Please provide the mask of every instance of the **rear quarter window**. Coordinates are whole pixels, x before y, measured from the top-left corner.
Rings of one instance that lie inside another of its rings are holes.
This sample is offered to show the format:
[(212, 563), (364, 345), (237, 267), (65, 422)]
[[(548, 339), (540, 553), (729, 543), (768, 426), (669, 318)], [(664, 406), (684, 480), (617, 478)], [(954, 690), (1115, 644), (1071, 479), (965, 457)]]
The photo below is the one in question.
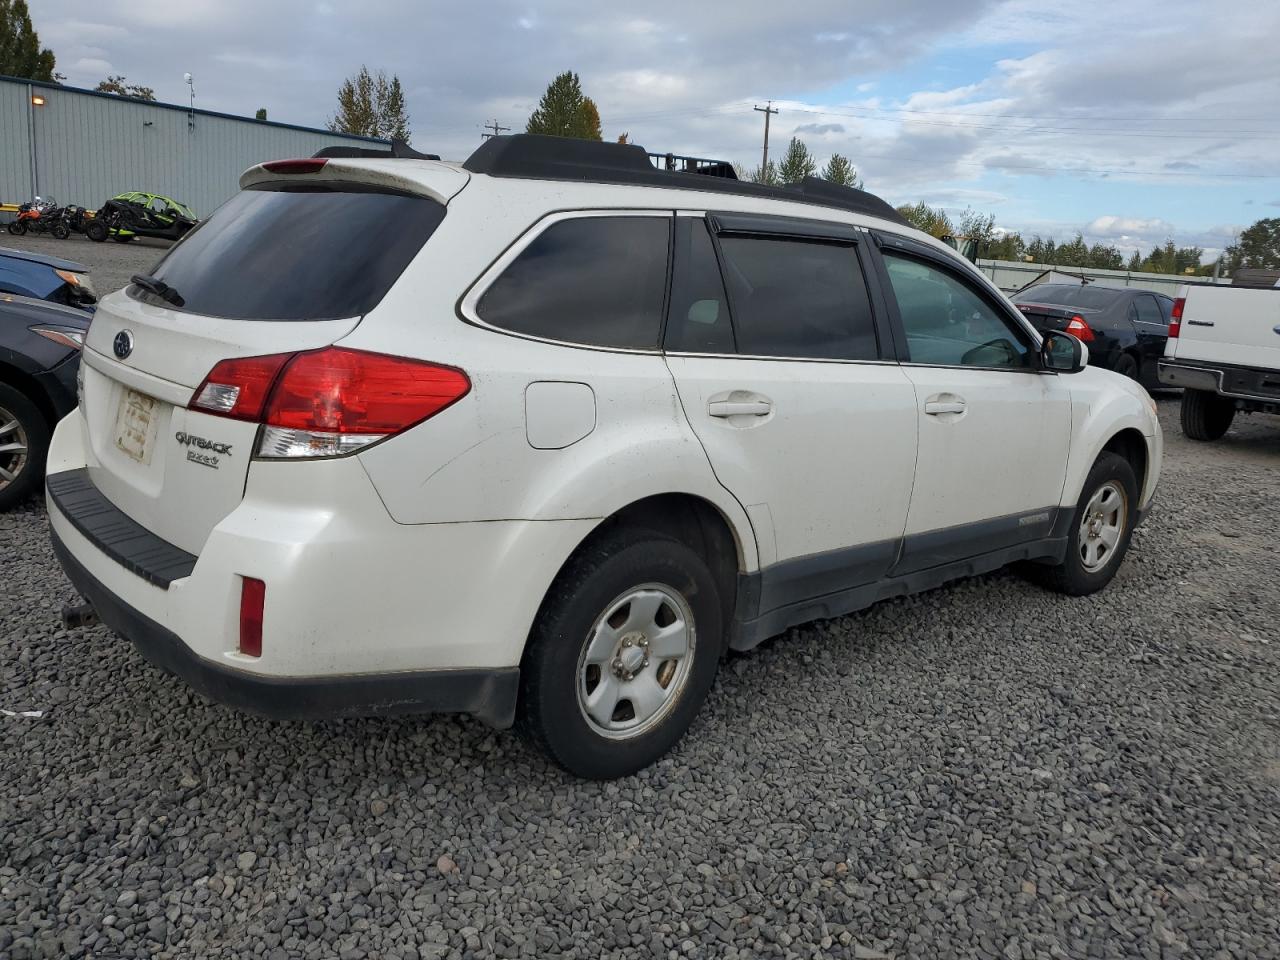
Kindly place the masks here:
[(580, 216), (552, 223), (529, 243), (480, 297), (476, 310), (481, 321), (510, 332), (569, 343), (630, 349), (656, 349), (660, 336), (665, 295), (671, 223), (668, 216)]
[[(322, 320), (361, 316), (376, 306), (441, 223), (446, 207), (428, 198), (349, 183), (259, 184), (236, 195), (171, 249), (152, 272), (183, 297), (183, 311), (215, 317), (251, 320)], [(130, 294), (148, 300), (152, 296), (133, 286)], [(173, 309), (172, 304), (156, 299), (157, 304)]]

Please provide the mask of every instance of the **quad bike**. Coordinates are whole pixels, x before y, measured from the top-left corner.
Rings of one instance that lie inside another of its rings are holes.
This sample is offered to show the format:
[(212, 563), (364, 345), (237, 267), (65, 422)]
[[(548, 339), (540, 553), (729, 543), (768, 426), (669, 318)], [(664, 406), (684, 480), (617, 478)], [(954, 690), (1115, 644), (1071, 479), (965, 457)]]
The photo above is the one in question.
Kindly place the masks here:
[(66, 239), (70, 232), (63, 216), (63, 211), (52, 198), (47, 199), (37, 196), (34, 200), (23, 203), (19, 207), (18, 217), (7, 225), (8, 232), (13, 235), (21, 236), (27, 233), (49, 233), (59, 240)]
[(89, 239), (99, 242), (105, 241), (109, 237), (120, 243), (131, 241), (134, 237), (152, 237), (177, 241), (192, 229), (198, 221), (193, 212), (183, 204), (170, 198), (142, 192), (129, 192), (118, 195), (102, 204), (92, 219), (85, 221), (84, 230)]

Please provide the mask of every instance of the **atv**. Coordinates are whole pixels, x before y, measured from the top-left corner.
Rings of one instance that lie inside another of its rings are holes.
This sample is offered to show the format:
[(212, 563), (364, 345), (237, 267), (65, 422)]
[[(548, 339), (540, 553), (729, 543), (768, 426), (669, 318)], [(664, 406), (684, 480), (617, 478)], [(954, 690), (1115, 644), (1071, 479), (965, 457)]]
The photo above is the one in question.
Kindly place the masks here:
[(106, 201), (85, 224), (85, 234), (89, 239), (99, 242), (105, 241), (109, 236), (117, 242), (127, 242), (136, 237), (151, 237), (176, 241), (180, 239), (195, 226), (198, 220), (189, 207), (173, 199), (154, 194), (139, 192), (126, 192)]

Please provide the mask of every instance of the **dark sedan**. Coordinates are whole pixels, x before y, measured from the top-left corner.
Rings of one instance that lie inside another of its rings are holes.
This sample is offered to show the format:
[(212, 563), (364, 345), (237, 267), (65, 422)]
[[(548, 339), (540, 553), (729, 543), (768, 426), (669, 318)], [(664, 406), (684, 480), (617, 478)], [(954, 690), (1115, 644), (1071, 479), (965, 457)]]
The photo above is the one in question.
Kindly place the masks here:
[(1092, 284), (1045, 283), (1023, 290), (1014, 296), (1014, 302), (1040, 332), (1065, 331), (1076, 336), (1089, 346), (1089, 364), (1107, 368), (1139, 381), (1149, 388), (1159, 387), (1157, 365), (1164, 352), (1173, 305), (1171, 297), (1144, 289), (1104, 287)]
[(0, 512), (15, 505), (40, 485), (53, 426), (77, 405), (77, 374), (83, 340), (92, 317), (83, 311), (39, 300), (0, 294)]

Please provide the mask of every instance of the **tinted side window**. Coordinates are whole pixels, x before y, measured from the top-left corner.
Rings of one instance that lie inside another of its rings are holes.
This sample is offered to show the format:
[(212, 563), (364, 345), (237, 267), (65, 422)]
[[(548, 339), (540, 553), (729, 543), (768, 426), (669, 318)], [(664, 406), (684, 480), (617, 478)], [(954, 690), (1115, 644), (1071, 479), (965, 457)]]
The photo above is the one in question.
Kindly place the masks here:
[(650, 350), (658, 346), (666, 284), (670, 223), (669, 217), (578, 217), (554, 223), (534, 239), (483, 294), (476, 309), (481, 319), (497, 327), (519, 333), (573, 343)]
[(956, 366), (1024, 368), (1031, 364), (1028, 340), (974, 288), (949, 272), (924, 261), (884, 251), (884, 259), (901, 317), (912, 362)]
[[(445, 207), (431, 199), (336, 182), (328, 185), (263, 185), (245, 190), (233, 197), (167, 253), (152, 273), (175, 289), (186, 302), (180, 309), (158, 300), (165, 308), (224, 318), (252, 320), (316, 320), (358, 317), (375, 307), (443, 220)], [(131, 295), (147, 297), (131, 286)]]
[(1167, 325), (1171, 322), (1172, 318), (1173, 300), (1167, 297), (1161, 296), (1157, 296), (1157, 302), (1160, 308), (1162, 321), (1163, 324)]
[(1139, 321), (1154, 324), (1162, 324), (1166, 322), (1153, 295), (1141, 295), (1135, 298), (1137, 307)]
[(864, 279), (854, 246), (786, 239), (721, 237), (720, 246), (724, 259), (725, 282), (729, 290), (738, 351), (742, 355), (830, 359), (865, 360), (878, 358), (878, 348)]
[(713, 244), (705, 221), (699, 218), (681, 217), (676, 219), (676, 239), (670, 308), (667, 325), (666, 349), (675, 352), (708, 353), (734, 353), (735, 347), (727, 300)]

